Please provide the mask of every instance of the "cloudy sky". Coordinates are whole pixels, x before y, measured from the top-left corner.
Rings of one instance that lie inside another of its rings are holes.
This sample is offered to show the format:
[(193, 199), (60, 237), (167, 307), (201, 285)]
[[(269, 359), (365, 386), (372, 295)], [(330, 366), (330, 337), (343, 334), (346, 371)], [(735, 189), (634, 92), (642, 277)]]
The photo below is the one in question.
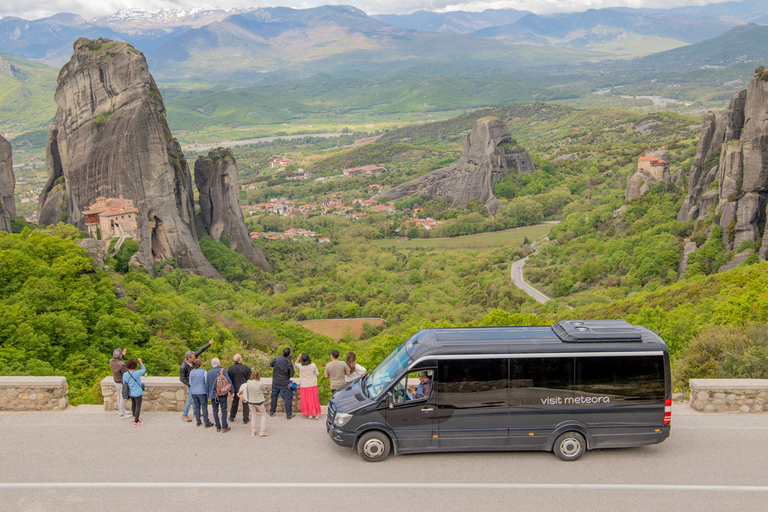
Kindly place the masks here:
[(591, 8), (598, 8), (619, 6), (634, 7), (674, 7), (688, 5), (702, 5), (726, 0), (348, 0), (344, 1), (308, 0), (50, 0), (31, 0), (13, 2), (9, 0), (3, 0), (0, 4), (0, 16), (17, 16), (28, 19), (35, 19), (61, 12), (70, 12), (79, 14), (88, 19), (98, 16), (111, 14), (121, 9), (142, 8), (149, 10), (180, 8), (232, 8), (274, 6), (279, 5), (297, 8), (305, 8), (328, 4), (339, 4), (354, 5), (369, 14), (403, 14), (421, 10), (444, 12), (457, 10), (480, 11), (490, 8), (513, 8), (541, 13), (581, 11)]

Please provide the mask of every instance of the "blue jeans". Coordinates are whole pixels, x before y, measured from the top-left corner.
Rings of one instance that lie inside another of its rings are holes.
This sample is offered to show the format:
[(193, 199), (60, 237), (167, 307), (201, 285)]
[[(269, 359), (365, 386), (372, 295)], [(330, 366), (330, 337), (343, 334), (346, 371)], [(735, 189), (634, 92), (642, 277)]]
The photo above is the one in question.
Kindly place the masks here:
[[(224, 396), (219, 396), (215, 399), (211, 400), (215, 425), (217, 429), (220, 428), (228, 428), (227, 417), (228, 404), (227, 403), (227, 395), (222, 395)], [(219, 408), (221, 411), (221, 423), (219, 417)]]
[(203, 394), (198, 395), (197, 394), (193, 395), (193, 398), (194, 413), (198, 426), (201, 422), (201, 418), (200, 416), (202, 408), (202, 416), (204, 421), (206, 425), (210, 423), (208, 416), (208, 400), (207, 395)]
[(192, 407), (193, 401), (193, 396), (190, 392), (189, 388), (187, 388), (187, 392), (188, 396), (186, 403), (183, 410), (183, 416), (188, 416), (191, 405)]

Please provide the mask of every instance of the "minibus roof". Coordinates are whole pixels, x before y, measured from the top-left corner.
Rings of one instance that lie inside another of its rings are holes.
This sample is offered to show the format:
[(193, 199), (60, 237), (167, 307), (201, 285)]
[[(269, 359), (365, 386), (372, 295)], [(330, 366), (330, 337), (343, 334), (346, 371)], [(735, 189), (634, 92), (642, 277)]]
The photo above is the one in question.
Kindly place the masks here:
[(441, 355), (554, 353), (563, 352), (573, 353), (580, 352), (614, 352), (667, 351), (666, 344), (659, 336), (642, 326), (634, 326), (624, 321), (586, 321), (570, 320), (560, 322), (551, 326), (441, 328), (421, 331), (408, 340), (406, 347), (411, 358), (415, 359)]

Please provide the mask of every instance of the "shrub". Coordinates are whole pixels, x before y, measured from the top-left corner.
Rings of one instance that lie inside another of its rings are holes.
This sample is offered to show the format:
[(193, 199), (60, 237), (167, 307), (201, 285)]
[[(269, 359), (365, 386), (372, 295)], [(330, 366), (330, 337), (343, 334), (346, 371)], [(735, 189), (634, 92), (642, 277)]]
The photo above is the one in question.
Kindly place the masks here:
[(687, 391), (689, 378), (768, 378), (768, 323), (753, 323), (745, 326), (713, 326), (692, 339), (689, 348), (675, 363), (673, 371), (674, 386)]

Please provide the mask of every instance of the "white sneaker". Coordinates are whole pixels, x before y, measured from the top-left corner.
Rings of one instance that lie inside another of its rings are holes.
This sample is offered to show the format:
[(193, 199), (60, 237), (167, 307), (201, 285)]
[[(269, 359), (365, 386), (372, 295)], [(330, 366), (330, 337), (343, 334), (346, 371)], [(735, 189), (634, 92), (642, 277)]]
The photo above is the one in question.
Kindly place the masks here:
[(124, 415), (119, 416), (120, 419), (125, 419), (132, 418), (132, 415), (128, 414)]

